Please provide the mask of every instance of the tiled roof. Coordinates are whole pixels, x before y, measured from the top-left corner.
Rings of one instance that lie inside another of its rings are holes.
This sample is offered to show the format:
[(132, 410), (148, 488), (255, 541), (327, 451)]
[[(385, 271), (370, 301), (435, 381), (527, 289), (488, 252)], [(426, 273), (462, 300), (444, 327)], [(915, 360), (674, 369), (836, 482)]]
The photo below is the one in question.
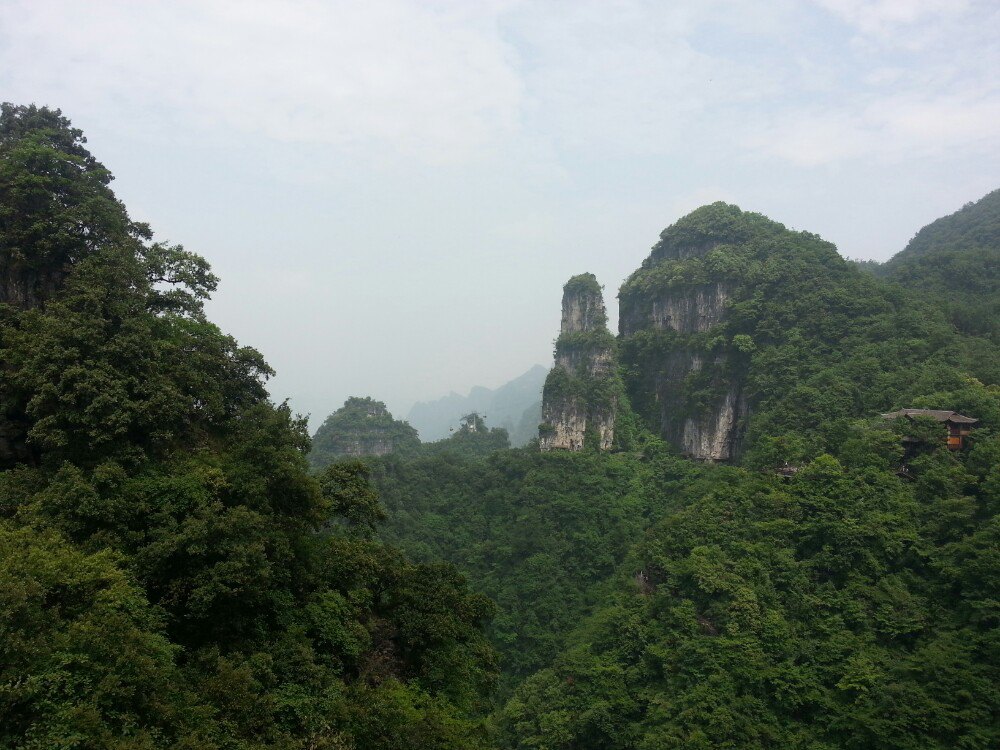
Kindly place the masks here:
[(885, 418), (892, 419), (902, 417), (928, 417), (940, 422), (948, 422), (972, 424), (976, 423), (980, 420), (959, 414), (953, 411), (943, 410), (917, 409), (903, 409), (898, 411), (880, 415)]

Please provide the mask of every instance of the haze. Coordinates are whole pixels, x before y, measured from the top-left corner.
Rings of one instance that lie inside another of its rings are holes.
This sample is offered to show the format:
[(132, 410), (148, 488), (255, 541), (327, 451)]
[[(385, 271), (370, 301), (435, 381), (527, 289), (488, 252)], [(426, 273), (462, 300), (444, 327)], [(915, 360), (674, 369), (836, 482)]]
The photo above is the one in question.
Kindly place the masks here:
[(134, 218), (150, 222), (159, 239), (178, 242), (208, 258), (223, 281), (208, 314), (226, 331), (261, 350), (278, 372), (270, 391), (317, 422), (351, 395), (374, 395), (402, 416), (413, 402), (479, 384), (493, 388), (537, 363), (548, 364), (558, 327), (561, 284), (573, 274), (592, 270), (605, 286), (613, 316), (616, 287), (640, 263), (663, 228), (697, 205), (722, 199), (835, 241), (844, 256), (884, 260), (903, 247), (918, 228), (997, 187), (1000, 162), (1000, 5), (956, 0), (820, 0), (816, 2), (210, 2), (0, 2), (0, 99), (60, 107), (88, 136), (91, 150), (117, 177), (114, 188)]

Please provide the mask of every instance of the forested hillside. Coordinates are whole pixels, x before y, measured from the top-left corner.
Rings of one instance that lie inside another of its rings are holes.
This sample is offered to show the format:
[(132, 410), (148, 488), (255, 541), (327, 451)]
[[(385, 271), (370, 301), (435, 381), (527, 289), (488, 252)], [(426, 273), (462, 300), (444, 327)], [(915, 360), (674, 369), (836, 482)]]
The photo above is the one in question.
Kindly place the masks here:
[(941, 304), (933, 297), (881, 282), (842, 258), (833, 245), (807, 232), (793, 232), (763, 216), (718, 203), (697, 210), (665, 230), (649, 257), (621, 288), (620, 354), (631, 404), (649, 426), (684, 453), (697, 458), (738, 459), (757, 466), (790, 464), (832, 449), (852, 420), (907, 406), (922, 405), (934, 392), (956, 388), (968, 375), (989, 383), (1000, 382), (1000, 352), (991, 342), (956, 331)]
[[(921, 232), (880, 279), (846, 260), (826, 241), (724, 203), (706, 206), (672, 224), (619, 292), (621, 331), (609, 333), (598, 279), (581, 273), (567, 283), (552, 372), (541, 442), (511, 450), (509, 436), (471, 410), (448, 438), (423, 445), (374, 398), (351, 398), (310, 441), (304, 420), (268, 398), (269, 364), (207, 320), (203, 304), (219, 283), (204, 259), (180, 246), (155, 243), (150, 227), (133, 220), (110, 188), (111, 175), (59, 111), (5, 104), (0, 113), (0, 748), (374, 750), (659, 750), (663, 748), (920, 748), (990, 750), (1000, 745), (1000, 361), (992, 323), (996, 193)], [(581, 440), (544, 441), (582, 414)], [(951, 283), (958, 266), (979, 277)]]
[(361, 464), (340, 465), (316, 477), (307, 472), (305, 423), (268, 399), (264, 385), (271, 371), (257, 351), (240, 345), (205, 318), (202, 304), (217, 284), (205, 260), (179, 247), (152, 243), (149, 227), (132, 221), (109, 187), (112, 175), (87, 151), (84, 137), (57, 111), (4, 104), (0, 118), (0, 690), (0, 748), (372, 748), (464, 748), (485, 746), (481, 716), (495, 676), (495, 655), (481, 632), (494, 607), (447, 565), (413, 563), (372, 537), (381, 512)]
[(885, 277), (906, 287), (932, 295), (960, 330), (989, 337), (995, 343), (1000, 342), (1000, 190), (995, 190), (978, 201), (967, 205), (954, 214), (941, 218), (920, 230), (906, 248), (887, 262), (884, 267)]
[(420, 443), (416, 430), (407, 423), (395, 420), (384, 404), (369, 397), (353, 397), (348, 399), (342, 407), (328, 416), (313, 436), (309, 456), (310, 464), (315, 468), (322, 468), (339, 459), (411, 451), (417, 449)]
[[(595, 443), (576, 452), (504, 451), (485, 457), (388, 457), (373, 468), (390, 519), (382, 534), (420, 559), (448, 559), (498, 604), (490, 635), (501, 655), (502, 681), (494, 718), (498, 748), (909, 748), (994, 747), (1000, 740), (1000, 653), (998, 600), (1000, 472), (1000, 358), (990, 339), (955, 327), (944, 309), (920, 290), (878, 280), (840, 257), (829, 242), (719, 203), (696, 211), (665, 231), (650, 257), (622, 288), (622, 331), (616, 349), (630, 397), (622, 405), (629, 437), (608, 453)], [(728, 425), (739, 437), (729, 465), (684, 460), (683, 425), (715, 417), (734, 388), (744, 410)], [(903, 406), (953, 410), (979, 420), (960, 452), (947, 448), (944, 425), (929, 419), (886, 421), (880, 414)], [(630, 402), (648, 427), (632, 423)]]

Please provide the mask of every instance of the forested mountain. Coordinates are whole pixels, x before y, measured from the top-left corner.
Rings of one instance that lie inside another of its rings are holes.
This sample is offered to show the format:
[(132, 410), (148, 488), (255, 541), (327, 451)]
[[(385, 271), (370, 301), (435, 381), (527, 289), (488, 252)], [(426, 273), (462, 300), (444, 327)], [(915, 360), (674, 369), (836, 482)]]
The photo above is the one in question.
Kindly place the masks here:
[[(499, 748), (909, 748), (994, 747), (1000, 740), (999, 556), (1000, 402), (997, 349), (989, 339), (955, 328), (946, 311), (927, 295), (866, 274), (824, 241), (722, 203), (704, 207), (665, 230), (649, 258), (623, 286), (620, 337), (566, 363), (578, 342), (599, 335), (568, 324), (596, 306), (596, 279), (577, 276), (564, 293), (562, 333), (568, 337), (553, 372), (572, 377), (616, 358), (627, 389), (619, 399), (613, 444), (570, 440), (563, 451), (506, 451), (477, 460), (459, 457), (379, 460), (373, 470), (390, 518), (382, 534), (418, 558), (451, 560), (499, 605), (489, 634), (502, 655), (501, 707), (494, 714)], [(979, 421), (962, 450), (948, 449), (943, 425), (928, 418), (887, 421), (880, 414), (904, 406), (958, 411)], [(584, 386), (552, 389), (554, 397), (576, 399), (573, 414), (589, 414), (603, 393)], [(554, 423), (587, 427), (556, 409)]]
[(508, 432), (512, 445), (521, 446), (537, 436), (537, 429), (541, 415), (541, 392), (547, 369), (539, 365), (535, 365), (523, 374), (495, 389), (475, 386), (466, 397), (454, 392), (435, 401), (417, 402), (409, 411), (406, 420), (418, 430), (421, 440), (431, 442), (447, 438), (452, 430), (457, 429), (463, 415), (475, 412), (486, 417), (487, 423), (504, 429)]
[(150, 243), (150, 229), (132, 221), (109, 187), (111, 176), (87, 151), (84, 138), (57, 110), (3, 104), (0, 121), (0, 570), (0, 748), (371, 748), (464, 748), (484, 746), (483, 704), (495, 675), (495, 658), (481, 631), (494, 607), (446, 564), (414, 564), (372, 537), (382, 512), (361, 464), (339, 464), (316, 476), (308, 473), (305, 422), (268, 400), (264, 384), (271, 371), (256, 350), (241, 346), (206, 319), (202, 305), (217, 283), (204, 260), (180, 247)]
[[(581, 273), (567, 283), (539, 443), (511, 450), (509, 436), (471, 408), (448, 438), (422, 444), (372, 398), (351, 398), (310, 441), (304, 421), (267, 397), (268, 363), (209, 322), (202, 305), (218, 284), (205, 260), (181, 247), (158, 244), (113, 195), (110, 175), (59, 111), (3, 104), (0, 126), (0, 748), (336, 749), (659, 750), (663, 748), (961, 748), (987, 750), (1000, 746), (1000, 360), (993, 329), (977, 317), (991, 305), (996, 194), (924, 229), (879, 278), (844, 260), (822, 239), (723, 203), (706, 206), (672, 224), (620, 291), (620, 332), (609, 333), (599, 280)], [(978, 271), (979, 279), (954, 282), (948, 264)], [(951, 412), (962, 414), (962, 434), (948, 436)]]
[(401, 451), (412, 451), (420, 445), (417, 431), (408, 424), (394, 419), (384, 403), (368, 397), (352, 397), (345, 402), (344, 406), (328, 416), (313, 436), (309, 459), (311, 465), (316, 468), (323, 468), (337, 459), (346, 457), (379, 456)]
[(647, 260), (620, 288), (620, 355), (631, 404), (648, 426), (690, 457), (715, 460), (743, 459), (752, 465), (780, 465), (830, 450), (852, 420), (912, 405), (938, 390), (950, 389), (960, 373), (994, 384), (1000, 380), (1000, 357), (995, 346), (982, 339), (957, 333), (937, 300), (891, 287), (845, 261), (831, 244), (808, 232), (793, 232), (763, 216), (718, 203), (699, 209), (665, 230)]
[(1000, 343), (1000, 190), (995, 190), (978, 201), (967, 205), (954, 214), (941, 218), (920, 230), (906, 248), (887, 262), (884, 267), (885, 277), (907, 287), (931, 295), (960, 330), (990, 337), (994, 343)]

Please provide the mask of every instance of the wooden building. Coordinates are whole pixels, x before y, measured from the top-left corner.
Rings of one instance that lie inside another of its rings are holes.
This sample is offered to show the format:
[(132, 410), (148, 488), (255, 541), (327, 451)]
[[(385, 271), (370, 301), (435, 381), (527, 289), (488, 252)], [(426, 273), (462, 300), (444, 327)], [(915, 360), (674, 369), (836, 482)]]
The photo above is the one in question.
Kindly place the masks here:
[(970, 434), (972, 428), (979, 420), (959, 414), (953, 411), (921, 409), (904, 409), (881, 415), (887, 419), (907, 418), (912, 419), (920, 417), (929, 418), (946, 425), (948, 430), (947, 445), (950, 450), (960, 450), (963, 446), (963, 439)]

